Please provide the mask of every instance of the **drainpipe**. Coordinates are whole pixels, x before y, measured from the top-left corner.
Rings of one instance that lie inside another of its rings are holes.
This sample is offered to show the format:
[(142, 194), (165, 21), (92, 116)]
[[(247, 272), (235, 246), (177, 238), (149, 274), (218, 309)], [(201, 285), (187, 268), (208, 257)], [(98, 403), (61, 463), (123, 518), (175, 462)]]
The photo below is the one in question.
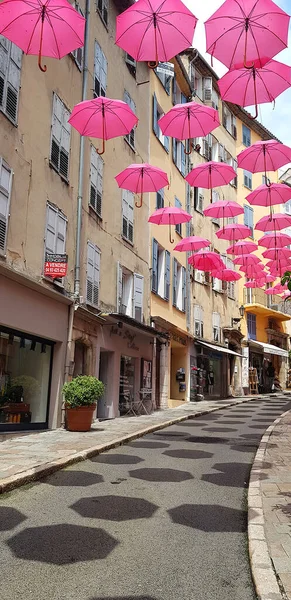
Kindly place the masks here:
[[(74, 297), (77, 302), (79, 301), (80, 291), (80, 269), (81, 247), (82, 212), (83, 189), (84, 173), (84, 153), (85, 139), (82, 135), (80, 139), (79, 164), (78, 188), (77, 205), (77, 223), (76, 236), (75, 259)], [(90, 0), (86, 0), (85, 9), (85, 17), (86, 21), (85, 26), (84, 47), (83, 64), (82, 98), (82, 101), (86, 100), (88, 79), (88, 64), (89, 42), (89, 32), (90, 10)]]

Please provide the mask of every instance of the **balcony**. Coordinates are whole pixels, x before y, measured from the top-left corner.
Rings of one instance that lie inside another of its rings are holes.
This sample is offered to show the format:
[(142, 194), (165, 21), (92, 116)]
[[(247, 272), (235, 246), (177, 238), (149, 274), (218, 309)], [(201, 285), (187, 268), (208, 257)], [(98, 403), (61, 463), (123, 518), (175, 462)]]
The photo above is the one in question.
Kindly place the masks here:
[(266, 316), (274, 317), (281, 321), (285, 321), (289, 320), (291, 313), (291, 302), (284, 302), (279, 295), (268, 295), (263, 292), (265, 290), (259, 289), (244, 288), (244, 305), (246, 312), (252, 312)]

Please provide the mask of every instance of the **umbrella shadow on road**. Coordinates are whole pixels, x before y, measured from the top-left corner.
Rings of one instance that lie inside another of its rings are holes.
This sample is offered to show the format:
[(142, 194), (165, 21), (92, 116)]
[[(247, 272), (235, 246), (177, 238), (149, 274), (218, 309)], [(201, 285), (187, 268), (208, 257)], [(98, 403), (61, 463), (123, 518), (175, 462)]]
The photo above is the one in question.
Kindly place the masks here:
[(91, 462), (103, 463), (111, 465), (120, 465), (133, 464), (137, 464), (144, 461), (144, 459), (137, 456), (131, 455), (126, 455), (111, 453), (107, 453), (101, 454), (91, 459), (90, 458)]
[(175, 482), (179, 483), (186, 480), (193, 479), (193, 475), (189, 472), (176, 469), (156, 468), (146, 468), (142, 469), (138, 469), (129, 471), (130, 477), (147, 481), (154, 482), (169, 482), (173, 483)]
[(64, 486), (73, 487), (86, 487), (100, 483), (102, 483), (104, 480), (103, 476), (94, 473), (78, 471), (64, 470), (56, 473), (43, 480), (42, 483), (58, 487)]
[(195, 450), (182, 449), (178, 450), (168, 450), (163, 452), (164, 455), (176, 458), (187, 459), (204, 459), (213, 457), (213, 453), (207, 452), (200, 450)]
[(246, 532), (247, 528), (247, 512), (245, 511), (217, 505), (197, 504), (184, 504), (169, 510), (168, 513), (174, 523), (187, 526), (196, 529), (207, 532)]
[(13, 529), (22, 523), (27, 517), (19, 511), (11, 507), (1, 506), (0, 509), (0, 531), (8, 531)]
[(132, 520), (142, 518), (151, 518), (158, 509), (158, 506), (142, 498), (122, 496), (107, 495), (97, 497), (83, 498), (79, 500), (70, 507), (83, 517), (101, 519), (112, 521), (121, 521)]

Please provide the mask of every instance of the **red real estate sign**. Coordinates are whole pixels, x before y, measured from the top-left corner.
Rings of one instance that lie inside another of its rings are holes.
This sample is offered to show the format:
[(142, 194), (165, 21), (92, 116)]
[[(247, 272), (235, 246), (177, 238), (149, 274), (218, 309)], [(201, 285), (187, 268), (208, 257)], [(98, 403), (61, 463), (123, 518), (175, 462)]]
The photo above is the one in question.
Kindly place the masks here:
[(60, 278), (65, 277), (67, 273), (67, 269), (68, 257), (66, 254), (49, 254), (47, 253), (45, 258), (44, 275), (51, 278)]

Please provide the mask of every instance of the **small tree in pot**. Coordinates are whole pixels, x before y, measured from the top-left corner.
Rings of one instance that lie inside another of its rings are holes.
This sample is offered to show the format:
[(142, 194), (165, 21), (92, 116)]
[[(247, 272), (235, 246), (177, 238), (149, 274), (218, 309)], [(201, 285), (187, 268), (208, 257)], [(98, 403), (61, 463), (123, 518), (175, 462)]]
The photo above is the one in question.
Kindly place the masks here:
[(66, 417), (66, 426), (69, 431), (89, 431), (91, 427), (93, 415), (97, 403), (104, 392), (104, 384), (95, 377), (83, 375), (85, 376), (78, 376), (71, 381), (64, 384), (62, 391), (65, 399)]

